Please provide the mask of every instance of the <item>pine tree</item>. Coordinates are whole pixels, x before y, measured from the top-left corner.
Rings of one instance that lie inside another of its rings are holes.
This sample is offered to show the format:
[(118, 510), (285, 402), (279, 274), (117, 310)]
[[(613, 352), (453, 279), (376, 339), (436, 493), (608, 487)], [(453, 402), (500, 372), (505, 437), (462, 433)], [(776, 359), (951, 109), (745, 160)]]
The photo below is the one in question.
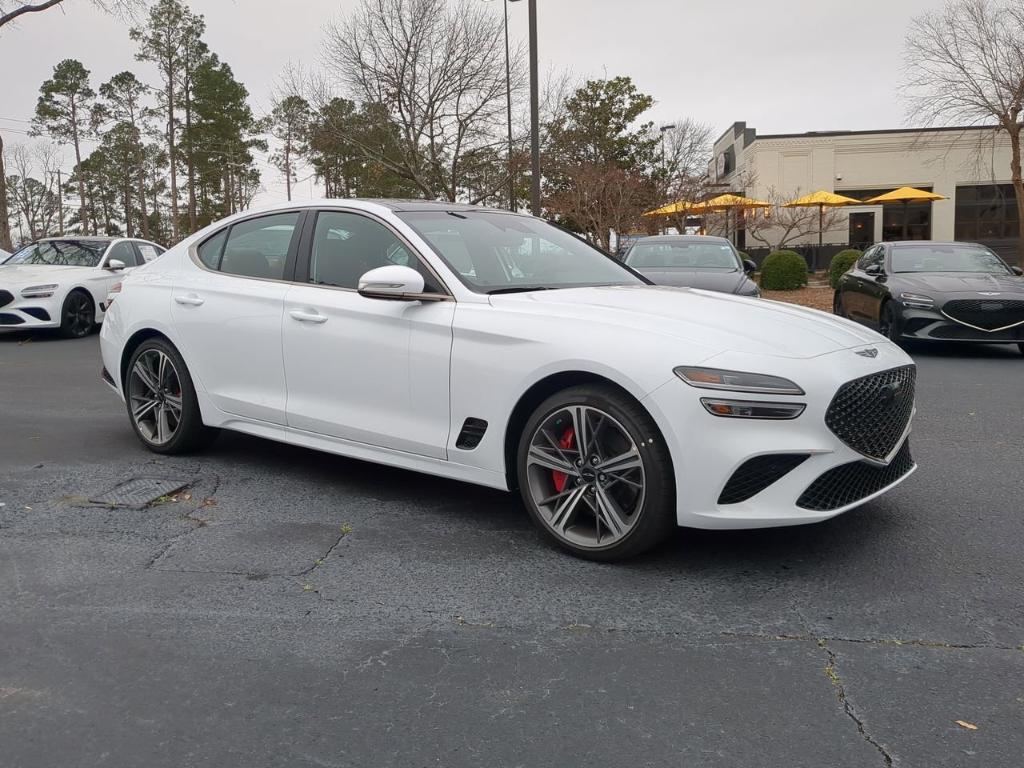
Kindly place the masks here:
[[(35, 114), (35, 130), (40, 133), (44, 131), (60, 142), (73, 144), (76, 161), (75, 175), (85, 183), (78, 183), (82, 232), (86, 234), (90, 232), (89, 222), (90, 218), (86, 195), (87, 183), (86, 172), (82, 167), (81, 142), (91, 135), (90, 121), (92, 102), (95, 94), (89, 85), (89, 72), (78, 60), (68, 59), (59, 63), (54, 69), (53, 76), (42, 84)], [(91, 217), (95, 221), (95, 211)]]

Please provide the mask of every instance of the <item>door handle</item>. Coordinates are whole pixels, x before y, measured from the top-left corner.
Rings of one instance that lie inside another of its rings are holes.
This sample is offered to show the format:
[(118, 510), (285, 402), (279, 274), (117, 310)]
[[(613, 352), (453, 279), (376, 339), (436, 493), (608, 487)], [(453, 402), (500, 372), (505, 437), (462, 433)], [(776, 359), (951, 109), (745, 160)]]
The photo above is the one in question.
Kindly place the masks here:
[(174, 297), (175, 302), (181, 305), (194, 306), (199, 306), (203, 304), (205, 300), (199, 296), (191, 292), (190, 294)]
[(292, 310), (289, 313), (292, 318), (301, 322), (308, 322), (320, 324), (327, 321), (327, 316), (314, 311)]

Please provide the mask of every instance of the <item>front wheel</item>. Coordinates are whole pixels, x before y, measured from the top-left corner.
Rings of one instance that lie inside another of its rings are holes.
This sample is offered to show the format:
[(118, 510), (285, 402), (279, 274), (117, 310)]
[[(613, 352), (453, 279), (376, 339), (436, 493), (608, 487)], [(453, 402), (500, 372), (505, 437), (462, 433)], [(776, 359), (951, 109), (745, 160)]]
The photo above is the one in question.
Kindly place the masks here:
[(95, 309), (92, 297), (78, 289), (69, 292), (62, 305), (59, 331), (61, 336), (68, 338), (83, 338), (91, 333), (95, 324)]
[(901, 339), (897, 314), (895, 307), (892, 301), (887, 301), (883, 306), (880, 314), (879, 327), (879, 332), (893, 342), (898, 344)]
[(648, 413), (637, 402), (610, 386), (587, 385), (569, 388), (549, 398), (539, 406), (528, 421), (520, 439), (517, 468), (521, 496), (534, 522), (552, 542), (578, 556), (594, 560), (611, 561), (638, 555), (663, 541), (675, 527), (675, 492), (671, 462), (661, 434)]
[(168, 342), (159, 338), (152, 338), (142, 343), (135, 351), (130, 360), (125, 381), (125, 398), (129, 417), (136, 434), (144, 445), (152, 451), (163, 454), (187, 453), (204, 447), (216, 436), (217, 431), (203, 425), (194, 386), (184, 362), (177, 350)]

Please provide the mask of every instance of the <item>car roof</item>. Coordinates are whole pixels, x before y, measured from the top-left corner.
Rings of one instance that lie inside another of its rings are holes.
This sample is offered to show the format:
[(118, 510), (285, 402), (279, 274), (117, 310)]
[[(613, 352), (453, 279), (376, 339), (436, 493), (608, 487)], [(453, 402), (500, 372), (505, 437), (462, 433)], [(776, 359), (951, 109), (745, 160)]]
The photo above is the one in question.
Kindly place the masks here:
[(108, 236), (77, 236), (72, 235), (68, 236), (41, 238), (34, 242), (80, 242), (103, 243), (111, 243), (115, 241), (128, 238)]
[(922, 241), (890, 241), (883, 244), (893, 248), (908, 248), (921, 247), (944, 246), (978, 246), (978, 243), (959, 241), (937, 241), (926, 240)]
[(644, 237), (642, 241), (644, 244), (659, 243), (682, 242), (704, 242), (731, 243), (728, 239), (722, 237), (702, 235), (657, 235), (653, 236)]

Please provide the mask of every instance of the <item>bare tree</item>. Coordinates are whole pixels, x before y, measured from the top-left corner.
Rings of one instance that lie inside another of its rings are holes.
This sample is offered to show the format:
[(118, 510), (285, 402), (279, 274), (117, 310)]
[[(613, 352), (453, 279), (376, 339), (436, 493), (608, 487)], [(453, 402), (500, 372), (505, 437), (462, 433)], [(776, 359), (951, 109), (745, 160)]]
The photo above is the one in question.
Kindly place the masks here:
[[(463, 175), (463, 161), (506, 146), (506, 81), (503, 21), (479, 2), (464, 0), (452, 5), (445, 0), (362, 0), (357, 10), (328, 28), (322, 56), (327, 71), (343, 86), (349, 96), (362, 103), (383, 106), (382, 113), (397, 130), (398, 142), (386, 150), (354, 133), (345, 137), (370, 161), (375, 161), (413, 184), (425, 197), (455, 200), (466, 193)], [(515, 93), (522, 88), (522, 50), (518, 48), (512, 52), (512, 88)], [(508, 183), (508, 173), (494, 178), (495, 189), (475, 189), (470, 197), (472, 203), (490, 197)], [(310, 101), (326, 103), (323, 98)]]
[(8, 170), (11, 174), (9, 192), (20, 229), (24, 222), (29, 240), (35, 240), (48, 234), (52, 231), (59, 204), (56, 190), (56, 170), (58, 166), (58, 150), (52, 143), (44, 142), (34, 145), (16, 144), (11, 147), (8, 156)]
[(609, 164), (581, 163), (562, 169), (573, 181), (548, 194), (546, 207), (577, 227), (606, 251), (610, 249), (610, 232), (625, 233), (643, 226), (640, 213), (652, 198), (652, 184), (647, 177)]
[[(20, 17), (45, 11), (63, 4), (64, 0), (44, 0), (40, 2), (29, 3), (21, 2), (7, 2), (0, 0), (0, 28), (15, 21)], [(92, 0), (92, 5), (104, 11), (127, 17), (135, 13), (143, 4), (142, 0)]]
[(845, 226), (846, 215), (837, 208), (825, 208), (819, 217), (818, 207), (805, 207), (787, 208), (782, 206), (789, 200), (799, 197), (801, 193), (799, 189), (791, 195), (783, 195), (773, 187), (768, 189), (764, 199), (772, 204), (772, 208), (760, 209), (752, 209), (744, 213), (744, 228), (749, 236), (773, 250), (784, 248), (799, 239), (814, 236), (816, 240), (819, 231), (827, 232)]
[[(951, 122), (963, 125), (994, 124), (1009, 137), (1011, 149), (1011, 178), (1018, 208), (1018, 219), (1024, 222), (1024, 182), (1022, 178), (1021, 133), (1024, 108), (1024, 5), (1014, 0), (949, 0), (941, 10), (926, 13), (914, 20), (906, 37), (906, 94), (914, 119), (932, 126)], [(1024, 238), (1018, 238), (1018, 257), (1024, 265)]]
[[(665, 131), (663, 137), (664, 157), (661, 163), (659, 198), (667, 203), (682, 201), (697, 201), (703, 198), (707, 191), (707, 165), (712, 153), (712, 128), (708, 125), (697, 122), (691, 118), (680, 118), (675, 121), (672, 128)], [(686, 230), (686, 214), (681, 212), (667, 218), (680, 234)]]

